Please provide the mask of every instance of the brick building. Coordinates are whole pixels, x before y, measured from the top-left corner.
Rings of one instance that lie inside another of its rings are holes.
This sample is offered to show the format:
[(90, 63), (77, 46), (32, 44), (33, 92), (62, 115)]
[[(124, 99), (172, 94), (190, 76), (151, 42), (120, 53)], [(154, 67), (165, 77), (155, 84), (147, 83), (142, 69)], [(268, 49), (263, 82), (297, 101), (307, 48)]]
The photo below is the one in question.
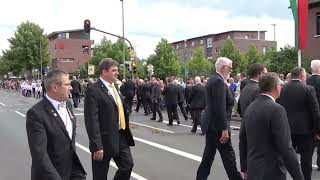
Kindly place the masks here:
[(320, 59), (320, 0), (309, 0), (309, 7), (308, 26), (308, 38), (307, 43), (308, 41), (307, 48), (303, 50), (302, 51), (302, 57), (303, 63), (307, 63), (311, 60), (318, 59)]
[(60, 31), (54, 32), (48, 35), (49, 43), (48, 47), (50, 55), (51, 63), (51, 69), (58, 69), (63, 70), (69, 73), (73, 74), (77, 73), (80, 67), (85, 63), (90, 60), (91, 56), (91, 46), (94, 42), (90, 40), (90, 35), (85, 33), (83, 29), (78, 29), (74, 30), (70, 30)]
[(215, 60), (223, 47), (225, 39), (232, 39), (241, 52), (246, 52), (253, 43), (261, 53), (265, 53), (268, 48), (276, 47), (277, 45), (276, 41), (269, 41), (265, 40), (265, 31), (259, 31), (259, 38), (258, 35), (258, 31), (229, 31), (225, 32), (216, 34), (211, 34), (180, 41), (174, 42), (172, 44), (176, 51), (177, 55), (180, 60), (191, 60), (194, 50), (199, 47), (203, 47), (205, 51), (205, 56), (210, 60)]

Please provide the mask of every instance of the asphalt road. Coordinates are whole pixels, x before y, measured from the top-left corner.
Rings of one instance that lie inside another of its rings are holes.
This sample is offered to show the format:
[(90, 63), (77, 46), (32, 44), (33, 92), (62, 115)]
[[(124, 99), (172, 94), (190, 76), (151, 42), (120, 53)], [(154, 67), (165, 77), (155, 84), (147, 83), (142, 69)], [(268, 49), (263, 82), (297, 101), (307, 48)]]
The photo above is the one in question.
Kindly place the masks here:
[[(132, 113), (130, 121), (132, 122), (131, 127), (136, 142), (136, 146), (131, 148), (134, 161), (135, 164), (131, 175), (131, 179), (143, 180), (190, 180), (195, 179), (197, 169), (199, 165), (204, 148), (205, 142), (204, 136), (199, 135), (200, 130), (195, 134), (190, 133), (192, 124), (190, 120), (186, 121), (182, 120), (182, 125), (176, 125), (169, 127), (164, 123), (155, 122), (150, 120), (150, 116), (144, 116), (141, 108), (139, 113)], [(39, 100), (31, 98), (25, 98), (18, 92), (6, 90), (0, 90), (0, 143), (2, 146), (0, 149), (0, 180), (13, 180), (30, 179), (30, 175), (31, 159), (27, 139), (25, 125), (25, 115), (28, 109)], [(79, 108), (74, 110), (78, 124), (76, 141), (77, 143), (77, 152), (84, 167), (88, 174), (87, 179), (92, 179), (90, 154), (88, 150), (88, 139), (84, 124), (83, 109), (83, 104), (81, 103)], [(209, 179), (223, 180), (227, 178), (219, 153), (217, 153), (211, 172)], [(232, 142), (236, 153), (238, 166), (239, 168), (239, 157), (238, 146), (239, 130), (232, 130)], [(109, 169), (108, 179), (112, 179), (116, 170), (114, 162)], [(313, 180), (320, 180), (320, 172), (313, 170)], [(240, 126), (240, 122), (232, 122), (231, 125), (236, 128)], [(167, 120), (167, 116), (164, 112), (164, 119)], [(287, 179), (291, 179), (289, 174)], [(315, 163), (315, 155), (314, 157), (314, 165)]]

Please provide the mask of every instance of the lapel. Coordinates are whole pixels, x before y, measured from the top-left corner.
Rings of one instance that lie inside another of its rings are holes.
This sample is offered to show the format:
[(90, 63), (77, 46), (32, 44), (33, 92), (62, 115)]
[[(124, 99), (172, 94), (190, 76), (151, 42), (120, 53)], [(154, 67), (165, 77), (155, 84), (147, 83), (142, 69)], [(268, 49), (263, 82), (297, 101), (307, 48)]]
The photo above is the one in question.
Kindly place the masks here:
[[(71, 140), (64, 124), (63, 121), (58, 113), (50, 101), (45, 97), (44, 96), (43, 101), (45, 105), (45, 108), (50, 116), (54, 119), (55, 122), (58, 123), (58, 124), (63, 132), (67, 137), (70, 141), (71, 141)], [(74, 122), (71, 118), (70, 116), (70, 118), (71, 120), (73, 125), (73, 129), (75, 127)], [(73, 135), (72, 139), (74, 137)], [(74, 130), (73, 133), (75, 132)]]
[(77, 127), (76, 119), (72, 110), (72, 104), (69, 102), (67, 102), (67, 106), (66, 106), (68, 114), (72, 123), (72, 131), (73, 129), (72, 134), (72, 142), (76, 141), (75, 140), (76, 129)]
[(98, 84), (98, 85), (107, 96), (114, 104), (117, 108), (117, 104), (113, 97), (111, 93), (108, 89), (100, 79), (99, 78), (97, 82)]

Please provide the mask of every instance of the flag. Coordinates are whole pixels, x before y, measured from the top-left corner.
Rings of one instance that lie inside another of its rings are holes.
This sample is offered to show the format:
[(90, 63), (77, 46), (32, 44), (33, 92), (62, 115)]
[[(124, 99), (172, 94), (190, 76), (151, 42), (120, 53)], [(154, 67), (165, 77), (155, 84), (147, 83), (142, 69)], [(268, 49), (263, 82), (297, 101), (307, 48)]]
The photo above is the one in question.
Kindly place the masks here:
[(303, 49), (307, 47), (307, 43), (308, 25), (308, 0), (290, 0), (290, 5), (295, 23), (296, 44), (296, 47), (299, 49)]

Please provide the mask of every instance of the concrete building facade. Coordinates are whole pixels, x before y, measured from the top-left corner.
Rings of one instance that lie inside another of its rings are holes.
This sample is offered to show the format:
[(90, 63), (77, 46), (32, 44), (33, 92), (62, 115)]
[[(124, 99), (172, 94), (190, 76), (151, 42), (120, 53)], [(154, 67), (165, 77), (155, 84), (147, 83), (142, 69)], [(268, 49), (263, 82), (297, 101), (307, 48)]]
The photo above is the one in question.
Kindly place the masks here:
[(51, 63), (51, 69), (59, 69), (67, 72), (73, 74), (77, 74), (79, 70), (82, 65), (90, 60), (91, 56), (91, 47), (93, 43), (90, 39), (90, 35), (85, 33), (82, 29), (75, 29), (77, 30), (72, 30), (60, 31), (54, 32), (48, 35), (49, 40), (49, 44), (48, 46), (50, 55)]
[(223, 47), (225, 39), (232, 39), (241, 52), (246, 52), (251, 45), (255, 45), (261, 53), (265, 53), (268, 49), (273, 47), (277, 47), (276, 41), (269, 41), (265, 40), (265, 31), (230, 31), (217, 34), (211, 34), (180, 41), (175, 42), (171, 43), (175, 49), (176, 52), (179, 59), (184, 61), (191, 60), (194, 50), (199, 47), (203, 47), (205, 51), (205, 56), (210, 60), (215, 60), (218, 56)]

